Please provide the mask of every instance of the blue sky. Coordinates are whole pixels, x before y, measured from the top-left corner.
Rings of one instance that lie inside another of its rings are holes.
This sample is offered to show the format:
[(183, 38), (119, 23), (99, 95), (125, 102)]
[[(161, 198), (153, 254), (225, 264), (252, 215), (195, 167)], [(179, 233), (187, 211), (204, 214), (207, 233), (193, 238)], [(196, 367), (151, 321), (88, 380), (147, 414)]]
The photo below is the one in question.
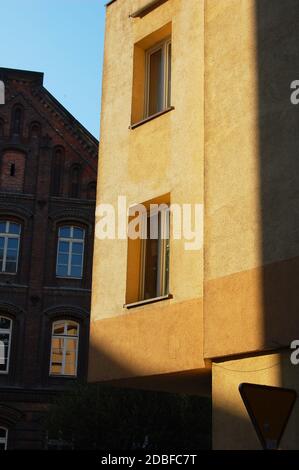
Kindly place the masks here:
[(14, 68), (44, 72), (44, 85), (94, 136), (99, 137), (100, 102), (104, 33), (105, 9), (106, 0), (10, 0), (6, 2), (2, 0), (0, 10), (1, 17), (0, 34), (0, 66)]

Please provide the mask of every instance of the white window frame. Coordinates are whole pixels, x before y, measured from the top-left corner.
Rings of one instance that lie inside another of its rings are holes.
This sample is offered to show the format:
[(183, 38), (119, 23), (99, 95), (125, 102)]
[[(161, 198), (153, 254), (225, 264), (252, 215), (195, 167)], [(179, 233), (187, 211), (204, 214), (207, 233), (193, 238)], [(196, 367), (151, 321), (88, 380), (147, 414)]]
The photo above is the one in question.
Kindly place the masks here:
[[(158, 259), (157, 274), (156, 297), (153, 298), (158, 298), (162, 296), (168, 295), (169, 292), (166, 292), (166, 266), (167, 244), (169, 240), (170, 211), (168, 206), (167, 208), (160, 208), (155, 211), (148, 212), (142, 215), (142, 223), (141, 256), (140, 275), (139, 296), (140, 301), (144, 300), (145, 277), (146, 269), (146, 257), (147, 235), (147, 226), (150, 222), (150, 218), (154, 216), (160, 217), (158, 240)], [(168, 283), (169, 285), (169, 278)]]
[[(51, 344), (50, 364), (49, 373), (50, 377), (68, 377), (73, 378), (77, 377), (78, 363), (78, 356), (80, 333), (80, 324), (77, 322), (72, 320), (68, 320), (60, 319), (62, 320), (55, 320), (52, 325)], [(52, 365), (53, 361), (52, 362), (53, 348), (53, 339), (64, 339), (63, 348), (62, 369), (62, 373), (55, 373), (51, 372)], [(65, 373), (65, 368), (67, 344), (68, 339), (76, 340), (75, 366), (75, 374), (71, 375)], [(71, 324), (72, 325), (76, 325), (77, 329), (77, 336), (72, 336), (67, 334), (67, 326)], [(55, 325), (64, 323), (64, 334), (60, 335), (54, 334)]]
[(145, 87), (145, 98), (144, 111), (145, 109), (144, 117), (145, 119), (151, 116), (149, 113), (149, 106), (150, 84), (150, 61), (151, 55), (158, 51), (158, 50), (162, 50), (163, 74), (163, 98), (162, 111), (168, 109), (171, 105), (170, 98), (171, 100), (171, 89), (169, 93), (169, 64), (171, 68), (171, 64), (169, 62), (169, 53), (168, 55), (169, 48), (172, 44), (171, 36), (167, 38), (153, 47), (147, 50), (145, 54), (146, 67), (145, 68), (146, 72)]
[(5, 431), (5, 437), (3, 438), (0, 437), (0, 444), (4, 444), (4, 450), (7, 450), (8, 433), (8, 429), (6, 427), (0, 426), (0, 429)]
[(10, 328), (8, 329), (4, 329), (0, 328), (0, 333), (3, 334), (8, 334), (9, 338), (8, 346), (7, 361), (6, 370), (0, 370), (0, 374), (5, 374), (6, 376), (9, 372), (10, 359), (11, 347), (12, 334), (13, 322), (11, 318), (7, 317), (4, 315), (0, 315), (0, 318), (3, 318), (9, 321), (10, 323)]
[[(4, 238), (4, 242), (3, 255), (2, 265), (0, 271), (1, 273), (6, 274), (14, 275), (18, 272), (19, 256), (20, 247), (21, 233), (21, 229), (22, 229), (21, 225), (17, 222), (0, 220), (0, 222), (5, 223), (5, 233), (0, 232), (0, 237)], [(16, 262), (16, 271), (14, 272), (7, 272), (6, 269), (7, 252), (8, 248), (8, 239), (17, 239), (18, 241), (17, 257)], [(20, 227), (20, 233), (18, 234), (14, 234), (8, 233), (10, 223), (17, 225)]]
[[(64, 225), (58, 228), (58, 234), (57, 252), (56, 265), (56, 278), (61, 278), (82, 279), (83, 277), (84, 260), (85, 240), (85, 234), (86, 230), (84, 228), (77, 226)], [(72, 263), (71, 265), (72, 253), (72, 249), (73, 243), (81, 243), (83, 246), (82, 255), (81, 276), (72, 276), (71, 271)], [(67, 275), (58, 275), (58, 267), (59, 249), (60, 241), (69, 243), (69, 249), (67, 254), (68, 258), (68, 266)], [(70, 228), (70, 232), (71, 234), (70, 238), (62, 237), (59, 234), (60, 229), (64, 228)], [(73, 238), (74, 229), (79, 229), (83, 231), (83, 239), (77, 239)]]

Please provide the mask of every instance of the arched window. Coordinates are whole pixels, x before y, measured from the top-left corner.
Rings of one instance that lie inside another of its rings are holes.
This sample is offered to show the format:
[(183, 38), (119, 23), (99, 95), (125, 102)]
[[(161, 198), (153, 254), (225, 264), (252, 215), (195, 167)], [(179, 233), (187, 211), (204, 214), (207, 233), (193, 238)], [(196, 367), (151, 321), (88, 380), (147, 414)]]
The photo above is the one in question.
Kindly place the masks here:
[(51, 352), (50, 365), (50, 375), (61, 376), (76, 376), (77, 374), (78, 353), (79, 335), (79, 323), (69, 320), (58, 320), (53, 323), (52, 330)]
[(13, 135), (19, 135), (22, 133), (23, 115), (23, 110), (21, 106), (17, 106), (13, 108), (12, 117), (11, 129)]
[(54, 196), (60, 196), (61, 194), (61, 189), (63, 177), (64, 159), (64, 149), (63, 149), (59, 147), (54, 149), (52, 164), (51, 188), (51, 194)]
[(64, 226), (59, 228), (58, 235), (57, 263), (56, 268), (56, 276), (66, 278), (66, 277), (73, 278), (82, 278), (83, 269), (84, 249), (85, 230), (79, 227), (71, 226)]
[(0, 221), (0, 272), (5, 273), (15, 274), (17, 272), (18, 266), (19, 251), (21, 228), (20, 224), (9, 221)]
[(88, 184), (87, 191), (87, 198), (90, 199), (95, 200), (96, 198), (96, 182), (91, 182)]
[(78, 164), (76, 164), (71, 167), (70, 176), (70, 185), (69, 196), (72, 198), (78, 198), (80, 194), (81, 173), (81, 166)]
[(41, 127), (39, 123), (37, 122), (33, 122), (30, 127), (30, 133), (29, 131), (30, 139), (39, 139), (40, 137), (41, 131)]
[(0, 374), (7, 374), (9, 370), (10, 351), (11, 347), (12, 320), (4, 316), (0, 316)]
[(2, 450), (6, 450), (7, 448), (7, 442), (8, 432), (7, 428), (1, 427), (0, 428), (0, 451)]

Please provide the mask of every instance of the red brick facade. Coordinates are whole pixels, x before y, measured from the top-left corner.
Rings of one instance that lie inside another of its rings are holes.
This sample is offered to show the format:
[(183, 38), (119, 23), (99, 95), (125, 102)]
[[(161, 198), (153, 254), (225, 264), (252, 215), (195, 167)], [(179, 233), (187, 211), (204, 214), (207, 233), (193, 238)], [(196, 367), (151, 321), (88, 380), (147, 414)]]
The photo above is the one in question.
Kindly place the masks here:
[[(0, 315), (12, 320), (11, 347), (8, 373), (0, 373), (0, 425), (8, 429), (8, 448), (44, 448), (46, 444), (46, 433), (42, 425), (42, 416), (55, 393), (68, 387), (75, 379), (49, 376), (52, 322), (58, 319), (72, 319), (80, 325), (77, 378), (85, 379), (87, 369), (88, 337), (91, 287), (91, 279), (98, 143), (96, 139), (67, 112), (43, 86), (43, 74), (0, 68), (0, 79), (5, 82), (6, 96), (5, 105), (0, 105), (0, 222), (9, 221), (21, 225), (17, 273), (0, 272)], [(63, 225), (81, 227), (85, 232), (83, 268), (83, 279), (56, 277), (56, 265), (58, 230)]]

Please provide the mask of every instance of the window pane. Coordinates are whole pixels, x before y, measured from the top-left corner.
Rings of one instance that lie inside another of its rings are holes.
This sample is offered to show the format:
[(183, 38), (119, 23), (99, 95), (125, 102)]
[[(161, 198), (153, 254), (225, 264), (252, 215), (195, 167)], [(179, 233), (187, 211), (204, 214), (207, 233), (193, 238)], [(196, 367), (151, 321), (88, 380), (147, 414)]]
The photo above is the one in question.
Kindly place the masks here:
[(6, 430), (2, 428), (0, 428), (0, 438), (5, 438), (6, 436)]
[(65, 368), (64, 375), (76, 376), (76, 370), (75, 359), (73, 358), (74, 359), (70, 362), (66, 362), (65, 364)]
[(0, 270), (2, 270), (2, 264), (4, 256), (4, 241), (5, 241), (4, 237), (0, 237)]
[(159, 238), (151, 238), (151, 224), (155, 223), (161, 218), (153, 217), (148, 219), (147, 228), (147, 239), (144, 241), (145, 245), (145, 254), (144, 277), (144, 299), (148, 299), (153, 298), (157, 296), (157, 287), (158, 265), (158, 260)]
[(64, 265), (57, 265), (57, 272), (56, 272), (58, 276), (60, 276), (67, 277), (68, 275), (68, 267)]
[(69, 338), (65, 341), (67, 341), (67, 352), (66, 350), (67, 355), (71, 352), (72, 352), (76, 351), (77, 347), (77, 338), (73, 339), (71, 338)]
[(7, 251), (6, 262), (16, 262), (17, 258), (17, 251), (15, 250), (10, 249), (8, 250)]
[[(54, 324), (53, 333), (55, 335), (62, 335), (64, 334), (64, 330), (65, 322), (59, 322), (61, 323), (56, 323)], [(60, 343), (58, 342), (63, 341), (63, 340), (55, 338), (54, 340), (53, 338), (53, 343), (56, 348), (58, 343), (59, 345)]]
[(5, 271), (5, 272), (10, 273), (16, 273), (16, 262), (6, 262)]
[(148, 86), (149, 98), (149, 103), (148, 110), (150, 116), (162, 110), (163, 108), (163, 90), (164, 86), (163, 81), (163, 68), (162, 49), (160, 49), (150, 55), (149, 64), (149, 82)]
[(73, 238), (78, 239), (83, 239), (84, 237), (84, 230), (80, 228), (76, 228), (75, 226), (73, 233)]
[(59, 241), (59, 245), (58, 249), (59, 253), (68, 253), (69, 251), (69, 242)]
[(54, 336), (52, 339), (52, 347), (58, 349), (63, 347), (64, 338), (57, 338), (57, 336), (61, 336), (64, 335), (64, 323), (59, 323), (59, 324), (54, 326), (53, 334)]
[(0, 333), (0, 371), (5, 372), (7, 371), (8, 361), (9, 347), (10, 339), (10, 335), (5, 333)]
[(59, 254), (58, 257), (58, 263), (59, 265), (63, 265), (67, 266), (68, 265), (68, 261), (69, 257), (67, 254)]
[(63, 360), (63, 351), (59, 349), (53, 349), (52, 352), (52, 364), (62, 364)]
[(0, 222), (0, 233), (5, 233), (6, 231), (6, 223), (4, 222)]
[(77, 254), (81, 254), (83, 251), (83, 243), (76, 243), (76, 242), (72, 244), (72, 252)]
[(82, 269), (81, 267), (73, 266), (71, 268), (71, 275), (72, 277), (81, 278), (82, 274)]
[(9, 249), (13, 249), (17, 250), (18, 249), (18, 245), (19, 241), (18, 238), (8, 238), (8, 247)]
[(0, 329), (7, 329), (9, 330), (11, 326), (11, 320), (8, 319), (4, 317), (0, 317)]
[(73, 254), (72, 257), (71, 261), (72, 265), (72, 266), (76, 266), (81, 268), (82, 264), (82, 255)]
[(9, 226), (9, 233), (14, 234), (20, 234), (20, 226), (19, 224), (11, 223), (10, 221)]
[(56, 363), (52, 362), (50, 372), (53, 375), (62, 375), (62, 364), (60, 363)]
[(66, 350), (65, 365), (65, 375), (75, 375), (76, 373), (76, 357), (77, 343), (77, 339), (68, 339), (67, 342)]
[(74, 324), (68, 324), (67, 327), (67, 334), (71, 336), (77, 336), (78, 334), (78, 325)]
[(61, 227), (59, 230), (59, 236), (63, 238), (70, 238), (71, 227)]

